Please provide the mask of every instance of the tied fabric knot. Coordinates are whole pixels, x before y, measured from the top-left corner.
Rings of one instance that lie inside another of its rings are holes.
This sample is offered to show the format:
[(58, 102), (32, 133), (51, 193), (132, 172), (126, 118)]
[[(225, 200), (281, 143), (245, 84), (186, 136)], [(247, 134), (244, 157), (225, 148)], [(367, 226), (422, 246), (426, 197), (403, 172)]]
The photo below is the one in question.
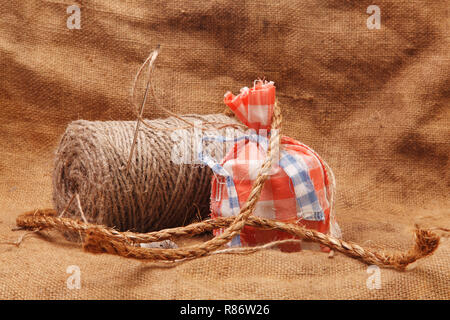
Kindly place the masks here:
[(245, 87), (241, 89), (241, 93), (237, 96), (235, 96), (229, 91), (225, 94), (224, 99), (225, 104), (233, 111), (237, 118), (243, 122), (249, 129), (253, 129), (257, 131), (264, 130), (270, 130), (273, 115), (275, 100), (275, 89), (274, 82), (271, 81), (255, 80), (253, 89)]

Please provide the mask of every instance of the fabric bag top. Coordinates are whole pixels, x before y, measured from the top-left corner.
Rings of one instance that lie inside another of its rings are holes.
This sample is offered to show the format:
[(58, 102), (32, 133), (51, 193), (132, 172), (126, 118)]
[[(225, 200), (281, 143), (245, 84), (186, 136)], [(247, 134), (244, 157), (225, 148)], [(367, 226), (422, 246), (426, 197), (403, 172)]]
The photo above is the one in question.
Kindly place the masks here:
[(229, 91), (224, 95), (224, 102), (249, 129), (253, 129), (257, 131), (264, 130), (270, 130), (275, 101), (275, 87), (273, 81), (255, 80), (253, 88), (250, 89), (247, 87), (242, 88), (239, 95), (235, 96)]

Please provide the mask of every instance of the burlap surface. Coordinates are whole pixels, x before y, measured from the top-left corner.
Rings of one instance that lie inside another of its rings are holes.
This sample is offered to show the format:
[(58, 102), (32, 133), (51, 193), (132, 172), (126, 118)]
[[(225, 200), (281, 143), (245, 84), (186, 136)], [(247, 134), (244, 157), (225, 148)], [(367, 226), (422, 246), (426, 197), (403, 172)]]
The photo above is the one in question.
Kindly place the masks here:
[[(430, 227), (450, 228), (449, 140), (450, 136), (448, 10), (448, 1), (377, 1), (381, 11), (381, 30), (369, 30), (366, 25), (367, 1), (81, 1), (16, 1), (0, 3), (0, 234), (2, 242), (16, 240), (24, 231), (12, 232), (18, 213), (35, 208), (51, 207), (51, 176), (54, 152), (67, 124), (76, 119), (101, 120), (134, 120), (129, 93), (134, 74), (151, 49), (160, 43), (162, 47), (155, 74), (156, 103), (179, 113), (210, 113), (223, 111), (222, 96), (227, 89), (236, 92), (260, 76), (275, 81), (284, 116), (284, 132), (314, 148), (334, 169), (338, 183), (337, 214), (345, 239), (375, 248), (404, 249), (410, 245), (414, 223)], [(282, 253), (274, 250), (245, 255), (215, 255), (175, 265), (134, 261), (119, 257), (84, 253), (78, 244), (71, 244), (54, 232), (27, 237), (19, 247), (0, 244), (0, 299), (45, 298), (134, 298), (153, 299), (240, 298), (287, 299), (331, 298), (450, 299), (449, 234), (442, 231), (442, 244), (432, 257), (419, 261), (417, 269), (405, 273), (381, 268), (381, 289), (369, 290), (366, 285), (368, 274), (366, 265), (339, 254), (332, 259), (318, 252)], [(75, 3), (81, 7), (81, 30), (68, 30), (66, 7)], [(66, 268), (75, 264), (81, 269), (81, 289), (68, 289)], [(165, 117), (151, 99), (145, 115), (149, 118)]]

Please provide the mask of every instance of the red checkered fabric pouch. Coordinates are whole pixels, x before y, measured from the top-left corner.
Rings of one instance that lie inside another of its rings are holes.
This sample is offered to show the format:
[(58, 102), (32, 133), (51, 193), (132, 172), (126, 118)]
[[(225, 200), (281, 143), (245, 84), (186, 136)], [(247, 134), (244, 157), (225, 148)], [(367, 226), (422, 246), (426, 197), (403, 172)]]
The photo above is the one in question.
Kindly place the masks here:
[[(332, 208), (333, 186), (333, 175), (321, 158), (309, 147), (293, 139), (282, 136), (279, 154), (279, 161), (273, 164), (269, 179), (265, 183), (259, 200), (253, 213), (258, 216), (297, 224), (339, 237), (340, 232), (335, 220)], [(211, 195), (211, 218), (233, 216), (239, 214), (240, 209), (246, 201), (266, 155), (270, 132), (271, 121), (275, 100), (275, 87), (273, 82), (256, 81), (252, 89), (243, 88), (238, 96), (234, 96), (229, 92), (225, 94), (225, 102), (242, 122), (249, 127), (248, 134), (232, 140), (235, 144), (220, 163), (214, 160), (211, 156), (202, 153), (198, 155), (203, 162), (211, 167), (214, 173)], [(278, 240), (289, 239), (294, 237), (282, 231), (256, 229), (246, 225), (241, 233), (232, 240), (230, 245), (255, 246)], [(320, 248), (317, 244), (303, 242), (300, 244), (284, 244), (279, 248), (284, 251), (297, 251), (303, 248)], [(227, 142), (231, 140), (223, 137), (209, 137), (205, 138)], [(220, 234), (224, 229), (217, 229), (214, 234)], [(325, 252), (329, 248), (321, 248)]]

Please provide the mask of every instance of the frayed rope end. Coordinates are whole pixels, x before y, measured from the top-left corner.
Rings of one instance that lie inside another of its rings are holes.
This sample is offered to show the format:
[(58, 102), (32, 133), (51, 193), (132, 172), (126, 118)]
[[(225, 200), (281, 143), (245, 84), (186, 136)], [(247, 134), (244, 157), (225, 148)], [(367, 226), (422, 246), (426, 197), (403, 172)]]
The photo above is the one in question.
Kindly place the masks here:
[(426, 229), (420, 229), (416, 224), (416, 229), (414, 230), (415, 238), (415, 244), (407, 253), (403, 254), (395, 255), (389, 259), (391, 264), (397, 269), (403, 271), (407, 270), (409, 265), (414, 263), (420, 259), (431, 255), (435, 252), (439, 245), (440, 241), (440, 236), (430, 230)]
[(416, 227), (415, 234), (415, 245), (414, 249), (420, 257), (430, 256), (438, 247), (440, 242), (440, 236), (430, 230), (424, 229), (420, 229)]

